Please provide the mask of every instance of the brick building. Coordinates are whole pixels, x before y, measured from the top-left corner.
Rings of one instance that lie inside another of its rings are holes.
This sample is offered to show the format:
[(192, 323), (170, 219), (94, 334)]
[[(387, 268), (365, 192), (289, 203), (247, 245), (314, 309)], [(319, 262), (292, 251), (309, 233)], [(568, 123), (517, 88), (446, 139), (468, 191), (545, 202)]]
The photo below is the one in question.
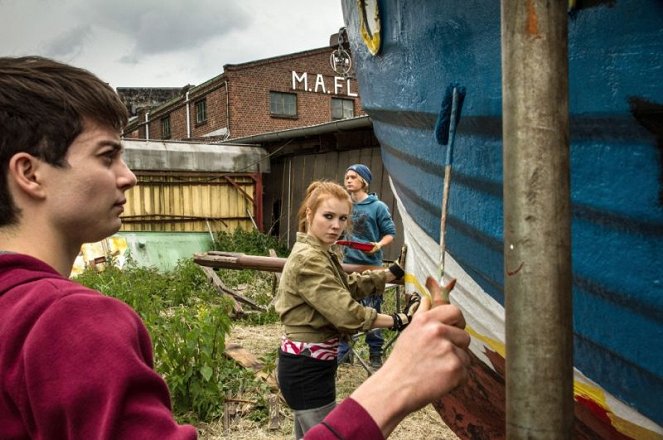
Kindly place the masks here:
[(259, 134), (315, 125), (362, 115), (356, 80), (338, 74), (333, 70), (330, 60), (334, 47), (325, 47), (239, 64), (226, 64), (221, 74), (199, 85), (183, 88), (183, 93), (159, 105), (140, 108), (125, 130), (125, 138), (146, 139), (195, 140), (209, 142), (228, 140)]
[[(240, 64), (224, 65), (221, 74), (199, 85), (183, 87), (179, 95), (150, 106), (142, 105), (149, 100), (134, 102), (127, 98), (128, 105), (138, 110), (125, 130), (124, 138), (214, 144), (222, 148), (230, 144), (252, 145), (263, 148), (269, 153), (270, 172), (262, 174), (256, 185), (263, 222), (256, 225), (258, 229), (278, 236), (291, 246), (298, 226), (296, 210), (310, 181), (317, 179), (328, 179), (341, 183), (347, 165), (359, 162), (369, 165), (374, 177), (371, 187), (391, 209), (398, 231), (395, 243), (387, 249), (386, 258), (396, 259), (402, 243), (402, 227), (387, 174), (383, 169), (379, 144), (373, 133), (371, 121), (362, 109), (356, 79), (336, 73), (331, 64), (334, 54), (338, 53), (337, 36), (332, 36), (330, 46)], [(166, 96), (167, 90), (160, 94), (156, 90), (139, 93), (135, 96)], [(341, 57), (334, 60), (341, 69), (350, 67)]]

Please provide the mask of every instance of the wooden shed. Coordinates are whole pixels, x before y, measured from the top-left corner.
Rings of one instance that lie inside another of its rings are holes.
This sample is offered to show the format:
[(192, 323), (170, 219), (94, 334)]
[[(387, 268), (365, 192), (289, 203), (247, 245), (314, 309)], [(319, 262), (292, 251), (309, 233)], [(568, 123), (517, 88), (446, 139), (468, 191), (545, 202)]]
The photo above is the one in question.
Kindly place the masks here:
[(153, 231), (204, 232), (254, 228), (258, 224), (262, 224), (262, 173), (269, 173), (270, 167), (265, 149), (252, 146), (225, 145), (181, 142), (125, 140), (125, 161), (137, 176), (138, 184), (127, 193), (127, 203), (123, 217), (122, 231)]
[(270, 166), (266, 150), (260, 147), (186, 142), (123, 140), (125, 161), (137, 176), (138, 184), (126, 193), (127, 201), (122, 219), (123, 225), (119, 233), (99, 243), (84, 245), (74, 268), (74, 274), (79, 272), (86, 266), (105, 262), (108, 255), (112, 255), (119, 264), (129, 255), (140, 265), (156, 267), (163, 270), (172, 269), (180, 259), (190, 257), (195, 253), (207, 251), (212, 247), (216, 232), (259, 228), (263, 221), (263, 173), (269, 173)]
[(264, 231), (277, 236), (291, 247), (294, 243), (297, 229), (297, 212), (308, 185), (314, 180), (321, 179), (331, 180), (342, 184), (347, 167), (355, 163), (363, 163), (371, 169), (374, 177), (368, 191), (375, 192), (389, 208), (397, 228), (397, 234), (393, 243), (384, 250), (385, 259), (394, 260), (398, 258), (403, 242), (403, 230), (401, 220), (391, 188), (389, 177), (383, 166), (380, 145), (373, 132), (372, 123), (368, 115), (316, 125), (252, 136), (233, 140), (234, 143), (259, 146), (267, 150), (270, 156), (270, 166), (271, 172), (263, 176)]

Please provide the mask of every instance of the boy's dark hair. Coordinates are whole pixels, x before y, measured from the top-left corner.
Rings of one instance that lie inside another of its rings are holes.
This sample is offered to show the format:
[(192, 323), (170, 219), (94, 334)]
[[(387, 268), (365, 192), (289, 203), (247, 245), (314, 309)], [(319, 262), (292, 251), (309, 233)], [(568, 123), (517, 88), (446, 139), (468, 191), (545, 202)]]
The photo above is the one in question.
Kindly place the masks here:
[(112, 88), (89, 71), (44, 58), (31, 56), (18, 58), (0, 57), (0, 226), (15, 224), (18, 220), (19, 210), (15, 205), (9, 192), (7, 182), (8, 163), (12, 156), (19, 152), (26, 152), (52, 165), (62, 167), (66, 166), (65, 157), (69, 146), (84, 129), (84, 120), (88, 119), (121, 131), (127, 123), (128, 117), (126, 108)]

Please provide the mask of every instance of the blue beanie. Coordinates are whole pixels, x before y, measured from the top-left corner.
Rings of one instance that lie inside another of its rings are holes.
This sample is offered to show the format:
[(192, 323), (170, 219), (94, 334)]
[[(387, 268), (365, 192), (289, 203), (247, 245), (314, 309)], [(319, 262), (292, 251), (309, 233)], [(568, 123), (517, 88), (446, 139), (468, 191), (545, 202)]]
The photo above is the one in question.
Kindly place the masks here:
[(354, 171), (355, 172), (359, 175), (365, 180), (367, 184), (370, 184), (372, 179), (372, 174), (369, 168), (366, 166), (362, 164), (353, 164), (347, 168), (346, 172), (350, 170)]

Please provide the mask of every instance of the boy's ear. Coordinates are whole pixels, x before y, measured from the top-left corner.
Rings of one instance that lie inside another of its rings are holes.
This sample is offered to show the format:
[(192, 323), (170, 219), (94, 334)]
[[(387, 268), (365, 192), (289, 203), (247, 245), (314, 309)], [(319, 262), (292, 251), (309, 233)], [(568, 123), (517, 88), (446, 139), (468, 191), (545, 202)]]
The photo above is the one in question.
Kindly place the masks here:
[(18, 189), (33, 197), (43, 197), (44, 189), (40, 178), (39, 168), (44, 165), (39, 159), (25, 152), (20, 152), (11, 157), (8, 168), (8, 177)]

